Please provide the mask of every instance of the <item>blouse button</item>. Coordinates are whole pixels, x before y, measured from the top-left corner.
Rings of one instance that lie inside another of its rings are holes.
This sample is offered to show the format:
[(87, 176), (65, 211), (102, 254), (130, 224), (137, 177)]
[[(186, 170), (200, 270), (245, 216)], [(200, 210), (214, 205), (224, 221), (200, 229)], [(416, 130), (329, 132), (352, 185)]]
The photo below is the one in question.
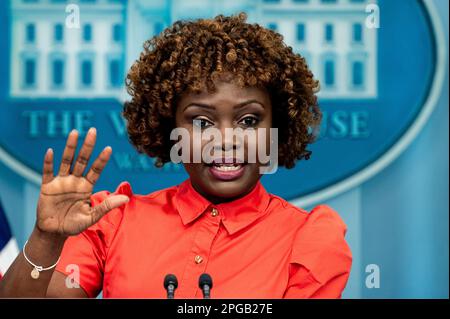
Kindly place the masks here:
[(198, 264), (202, 263), (203, 259), (200, 255), (196, 255), (194, 259), (196, 264)]
[(212, 208), (211, 215), (211, 216), (215, 217), (218, 216), (219, 213), (217, 209), (216, 208)]

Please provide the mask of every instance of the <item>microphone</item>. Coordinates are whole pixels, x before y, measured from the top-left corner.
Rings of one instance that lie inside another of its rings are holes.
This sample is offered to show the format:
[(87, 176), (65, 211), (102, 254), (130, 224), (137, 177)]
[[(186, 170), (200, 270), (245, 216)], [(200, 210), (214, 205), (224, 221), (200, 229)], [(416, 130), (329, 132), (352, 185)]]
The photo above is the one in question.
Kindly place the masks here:
[(212, 279), (210, 275), (206, 273), (203, 273), (199, 278), (199, 287), (202, 291), (204, 299), (210, 299), (210, 291), (213, 286), (213, 284)]
[(164, 288), (166, 289), (167, 293), (167, 299), (174, 299), (174, 294), (175, 290), (178, 286), (178, 282), (176, 276), (172, 274), (167, 274), (164, 279)]

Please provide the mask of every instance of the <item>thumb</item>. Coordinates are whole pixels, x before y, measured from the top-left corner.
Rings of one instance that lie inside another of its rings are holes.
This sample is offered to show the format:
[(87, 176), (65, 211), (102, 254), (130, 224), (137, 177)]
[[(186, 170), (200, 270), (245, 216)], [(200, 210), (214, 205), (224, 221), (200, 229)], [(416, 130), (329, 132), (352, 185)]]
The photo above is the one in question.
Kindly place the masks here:
[(105, 214), (114, 209), (128, 202), (129, 202), (129, 197), (125, 195), (110, 195), (104, 200), (99, 204), (92, 208), (92, 217), (93, 223), (95, 223), (102, 218)]

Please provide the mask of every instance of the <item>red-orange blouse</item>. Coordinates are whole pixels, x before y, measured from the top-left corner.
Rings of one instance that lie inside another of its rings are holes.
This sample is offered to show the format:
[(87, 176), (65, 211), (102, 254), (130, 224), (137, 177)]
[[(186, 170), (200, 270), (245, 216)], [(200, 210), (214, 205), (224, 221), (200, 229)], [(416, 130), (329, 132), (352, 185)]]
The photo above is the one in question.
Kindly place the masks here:
[[(318, 205), (309, 213), (266, 191), (260, 180), (248, 195), (231, 202), (214, 205), (199, 194), (192, 186), (189, 178), (181, 184), (145, 195), (133, 194), (129, 182), (122, 182), (114, 193), (128, 195), (131, 199), (127, 204), (113, 210), (84, 232), (67, 240), (56, 270), (67, 275), (72, 274), (74, 264), (79, 267), (79, 283), (89, 297), (96, 297), (102, 289), (104, 298), (167, 298), (163, 283), (165, 275), (171, 273), (177, 276), (179, 282), (174, 298), (203, 298), (198, 285), (198, 277), (205, 272), (213, 278), (212, 298), (339, 298), (347, 282), (352, 262), (351, 252), (344, 238), (346, 226), (336, 212), (326, 205)], [(91, 205), (97, 205), (111, 193), (102, 191), (91, 195)]]

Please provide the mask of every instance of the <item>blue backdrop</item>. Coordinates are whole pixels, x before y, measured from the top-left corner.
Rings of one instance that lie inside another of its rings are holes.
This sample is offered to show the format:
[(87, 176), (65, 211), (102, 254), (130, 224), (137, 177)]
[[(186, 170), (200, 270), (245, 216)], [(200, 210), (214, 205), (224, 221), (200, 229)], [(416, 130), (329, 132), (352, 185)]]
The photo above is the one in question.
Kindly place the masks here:
[[(348, 226), (347, 238), (354, 256), (354, 264), (344, 298), (448, 298), (448, 145), (448, 0), (431, 0), (433, 11), (418, 0), (380, 1), (348, 0), (324, 1), (320, 0), (300, 1), (287, 0), (253, 1), (202, 1), (87, 1), (13, 0), (2, 2), (0, 9), (0, 128), (0, 198), (19, 246), (23, 245), (34, 225), (41, 160), (46, 148), (52, 146), (60, 155), (67, 132), (74, 127), (83, 132), (92, 124), (99, 128), (99, 145), (112, 144), (116, 154), (96, 189), (114, 189), (120, 180), (130, 180), (135, 191), (145, 193), (177, 183), (187, 177), (183, 169), (175, 165), (168, 166), (162, 171), (156, 171), (148, 158), (138, 156), (128, 143), (119, 111), (126, 95), (122, 84), (126, 71), (140, 52), (142, 41), (157, 33), (176, 19), (246, 11), (250, 21), (256, 21), (283, 34), (286, 42), (305, 57), (322, 85), (320, 103), (326, 115), (321, 138), (313, 147), (314, 155), (310, 161), (302, 163), (294, 170), (279, 170), (275, 175), (263, 177), (263, 182), (267, 189), (290, 200), (294, 204), (310, 209), (319, 203), (326, 203), (339, 212)], [(68, 28), (67, 17), (76, 11), (65, 10), (70, 3), (76, 3), (80, 11), (80, 28)], [(372, 3), (379, 8), (380, 28), (370, 29), (365, 20), (375, 11), (365, 10)], [(372, 288), (367, 283), (369, 264), (379, 268), (380, 287)], [(52, 34), (52, 40), (40, 40), (44, 34)], [(106, 12), (97, 8), (96, 4), (108, 5)], [(52, 10), (35, 11), (39, 7)]]

